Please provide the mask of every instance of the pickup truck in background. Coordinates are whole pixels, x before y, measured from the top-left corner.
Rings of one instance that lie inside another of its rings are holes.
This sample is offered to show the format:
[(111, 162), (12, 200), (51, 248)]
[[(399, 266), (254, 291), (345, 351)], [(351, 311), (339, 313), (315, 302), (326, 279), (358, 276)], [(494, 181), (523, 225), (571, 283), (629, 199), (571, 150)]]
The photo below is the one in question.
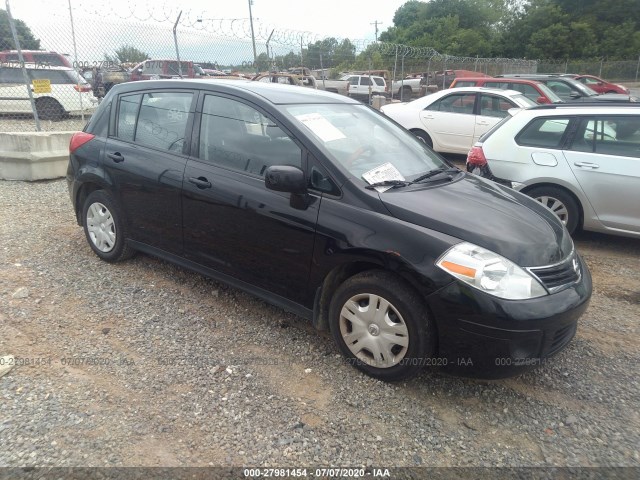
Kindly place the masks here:
[(299, 75), (302, 79), (303, 85), (307, 87), (345, 95), (348, 95), (349, 85), (347, 81), (341, 80), (318, 79), (311, 74), (311, 70), (306, 67), (294, 67), (287, 70), (292, 74)]
[(323, 90), (344, 95), (348, 95), (349, 89), (349, 85), (348, 81), (344, 80), (329, 80), (325, 79), (323, 80), (315, 79), (315, 77), (307, 76), (305, 78), (314, 79), (312, 80), (315, 84), (317, 89)]
[(403, 79), (392, 82), (392, 97), (404, 101), (411, 101), (412, 96), (417, 97), (421, 95), (421, 83), (423, 78), (427, 78), (427, 73), (421, 73), (417, 74), (412, 74)]
[(130, 81), (130, 73), (122, 66), (110, 65), (107, 67), (98, 68), (96, 67), (83, 69), (81, 73), (83, 77), (91, 84), (94, 95), (95, 96), (102, 99), (114, 85)]
[(159, 79), (178, 78), (181, 72), (182, 78), (199, 78), (207, 76), (201, 66), (190, 61), (181, 61), (179, 67), (177, 60), (149, 59), (136, 65), (131, 71), (130, 76), (131, 81), (154, 79)]

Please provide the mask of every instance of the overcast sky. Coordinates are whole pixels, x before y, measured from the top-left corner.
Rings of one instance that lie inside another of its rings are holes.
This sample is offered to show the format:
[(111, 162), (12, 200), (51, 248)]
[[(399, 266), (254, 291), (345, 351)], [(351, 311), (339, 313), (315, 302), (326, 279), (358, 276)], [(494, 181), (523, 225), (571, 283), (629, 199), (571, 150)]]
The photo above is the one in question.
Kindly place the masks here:
[[(327, 36), (346, 37), (356, 39), (374, 39), (375, 26), (371, 24), (378, 20), (380, 32), (393, 25), (393, 17), (396, 10), (408, 0), (399, 0), (253, 0), (253, 17), (262, 23), (285, 29), (291, 29), (312, 32), (322, 37)], [(70, 0), (74, 10), (78, 12), (85, 11), (95, 11), (105, 18), (108, 8), (117, 9), (118, 13), (125, 17), (132, 8), (140, 12), (152, 8), (160, 15), (183, 9), (183, 15), (201, 16), (205, 18), (247, 18), (249, 14), (248, 0), (153, 0)], [(28, 22), (30, 18), (47, 15), (47, 11), (55, 9), (59, 14), (68, 10), (68, 0), (10, 0), (13, 15)]]
[[(179, 11), (183, 11), (179, 33), (179, 41), (186, 57), (203, 60), (214, 60), (224, 63), (251, 59), (248, 0), (71, 0), (76, 34), (76, 46), (79, 61), (103, 58), (104, 53), (112, 53), (119, 45), (128, 44), (140, 48), (155, 59), (174, 51), (171, 29)], [(273, 28), (278, 32), (295, 31), (312, 33), (305, 40), (305, 44), (328, 36), (371, 41), (375, 38), (374, 22), (378, 20), (380, 33), (393, 24), (394, 12), (408, 0), (371, 0), (365, 1), (331, 0), (253, 0), (252, 11), (256, 26), (256, 40), (258, 53), (265, 51), (266, 39)], [(41, 42), (42, 48), (70, 54), (74, 52), (69, 17), (69, 0), (10, 0), (13, 17), (27, 22)], [(284, 54), (291, 50), (299, 51), (299, 42), (288, 42), (282, 35), (278, 40), (275, 34), (271, 44), (274, 54)], [(243, 40), (218, 41), (211, 42), (222, 31), (224, 36)], [(231, 24), (231, 19), (244, 19)]]

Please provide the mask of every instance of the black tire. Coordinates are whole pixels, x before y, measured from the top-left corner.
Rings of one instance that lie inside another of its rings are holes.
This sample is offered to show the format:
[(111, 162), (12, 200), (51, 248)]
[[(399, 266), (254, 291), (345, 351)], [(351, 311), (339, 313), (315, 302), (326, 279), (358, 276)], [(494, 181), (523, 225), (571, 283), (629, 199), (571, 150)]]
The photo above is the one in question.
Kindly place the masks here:
[(52, 98), (46, 97), (44, 98), (40, 98), (36, 100), (36, 108), (39, 119), (44, 120), (60, 121), (65, 118), (66, 113), (64, 109), (60, 103), (56, 100)]
[(109, 193), (103, 190), (97, 190), (88, 195), (82, 209), (82, 219), (84, 230), (88, 243), (97, 256), (106, 261), (114, 263), (130, 258), (135, 252), (126, 242), (127, 234), (120, 208)]
[(401, 98), (403, 101), (407, 101), (411, 100), (412, 94), (412, 88), (409, 86), (403, 86), (400, 92), (401, 94)]
[(575, 232), (579, 224), (580, 216), (580, 208), (578, 203), (571, 194), (560, 188), (551, 186), (542, 186), (526, 191), (526, 194), (549, 208), (558, 216), (571, 235)]
[(410, 131), (413, 134), (420, 140), (424, 143), (431, 148), (433, 148), (433, 144), (432, 140), (428, 134), (421, 130), (415, 129)]
[[(393, 273), (381, 270), (371, 270), (356, 275), (348, 279), (338, 288), (333, 296), (329, 311), (329, 324), (334, 339), (342, 353), (346, 356), (350, 363), (368, 375), (384, 381), (397, 381), (407, 379), (419, 373), (425, 363), (425, 359), (431, 357), (435, 350), (435, 331), (429, 318), (423, 301), (410, 285)], [(371, 301), (376, 301), (376, 310), (370, 310)], [(377, 348), (378, 357), (374, 356)], [(356, 308), (359, 316), (355, 313)]]

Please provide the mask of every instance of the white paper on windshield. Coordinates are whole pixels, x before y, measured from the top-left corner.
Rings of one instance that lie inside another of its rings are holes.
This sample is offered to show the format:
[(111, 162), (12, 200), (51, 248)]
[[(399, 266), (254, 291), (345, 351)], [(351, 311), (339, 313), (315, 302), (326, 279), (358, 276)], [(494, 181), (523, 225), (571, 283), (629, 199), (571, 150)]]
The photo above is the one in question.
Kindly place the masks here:
[(335, 140), (346, 138), (344, 134), (319, 113), (310, 113), (308, 114), (299, 115), (295, 117), (306, 126), (325, 143)]
[[(405, 179), (395, 166), (389, 162), (381, 165), (362, 174), (362, 178), (370, 184), (374, 184), (388, 180), (395, 180), (404, 181)], [(391, 186), (380, 186), (374, 188), (381, 193), (391, 188)]]

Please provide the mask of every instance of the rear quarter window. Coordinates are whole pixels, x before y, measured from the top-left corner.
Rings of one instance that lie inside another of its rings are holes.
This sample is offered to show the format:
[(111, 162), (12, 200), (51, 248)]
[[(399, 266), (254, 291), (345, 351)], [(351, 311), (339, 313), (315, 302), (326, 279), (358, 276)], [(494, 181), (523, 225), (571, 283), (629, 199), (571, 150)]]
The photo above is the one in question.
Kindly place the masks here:
[(563, 142), (564, 136), (567, 130), (570, 120), (569, 118), (561, 118), (555, 117), (551, 118), (545, 117), (532, 120), (515, 138), (517, 144), (524, 146), (528, 146), (548, 148), (560, 148)]

